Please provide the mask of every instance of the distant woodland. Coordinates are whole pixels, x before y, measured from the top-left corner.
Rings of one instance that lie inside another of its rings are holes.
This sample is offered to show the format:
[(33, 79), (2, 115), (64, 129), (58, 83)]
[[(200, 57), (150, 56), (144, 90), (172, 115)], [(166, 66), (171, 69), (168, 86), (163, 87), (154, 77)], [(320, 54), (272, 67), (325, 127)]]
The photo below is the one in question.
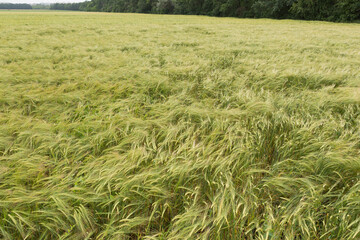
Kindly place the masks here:
[(185, 14), (248, 18), (264, 18), (289, 19), (322, 20), (340, 22), (347, 22), (360, 20), (360, 0), (92, 0), (80, 3), (64, 4), (59, 3), (50, 5), (50, 9), (59, 10), (64, 10), (114, 12), (154, 13), (165, 14)]
[(0, 9), (32, 9), (32, 6), (29, 4), (20, 4), (4, 3), (0, 3)]

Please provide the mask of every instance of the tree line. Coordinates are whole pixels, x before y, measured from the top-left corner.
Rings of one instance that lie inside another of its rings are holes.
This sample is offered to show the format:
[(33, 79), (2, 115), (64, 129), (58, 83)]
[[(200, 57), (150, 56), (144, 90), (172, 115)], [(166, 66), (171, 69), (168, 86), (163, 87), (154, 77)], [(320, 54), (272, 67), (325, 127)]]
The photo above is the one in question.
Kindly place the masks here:
[[(62, 10), (79, 11), (89, 11), (86, 7), (89, 2), (83, 2), (79, 3), (59, 3), (51, 4), (50, 7), (51, 10)], [(100, 11), (102, 10), (97, 10)]]
[(231, 17), (250, 18), (300, 19), (311, 20), (321, 20), (343, 22), (360, 21), (360, 0), (92, 0), (80, 3), (54, 4), (50, 5), (50, 9), (64, 10), (89, 11), (118, 12), (150, 13), (171, 14), (181, 14), (202, 15)]
[(33, 9), (44, 9), (42, 10), (46, 9), (46, 10), (50, 9), (50, 4), (44, 3), (36, 3), (38, 4), (33, 4), (31, 5)]
[(0, 3), (0, 9), (32, 9), (32, 6), (29, 4), (20, 4), (4, 3)]

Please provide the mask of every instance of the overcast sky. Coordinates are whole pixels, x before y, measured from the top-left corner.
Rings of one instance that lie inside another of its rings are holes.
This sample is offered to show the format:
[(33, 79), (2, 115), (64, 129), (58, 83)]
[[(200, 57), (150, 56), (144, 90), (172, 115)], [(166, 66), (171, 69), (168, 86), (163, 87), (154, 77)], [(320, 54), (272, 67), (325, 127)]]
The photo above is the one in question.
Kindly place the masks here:
[(74, 2), (82, 2), (86, 0), (0, 0), (0, 3), (30, 3), (28, 4), (37, 3), (50, 3), (59, 2), (63, 3)]

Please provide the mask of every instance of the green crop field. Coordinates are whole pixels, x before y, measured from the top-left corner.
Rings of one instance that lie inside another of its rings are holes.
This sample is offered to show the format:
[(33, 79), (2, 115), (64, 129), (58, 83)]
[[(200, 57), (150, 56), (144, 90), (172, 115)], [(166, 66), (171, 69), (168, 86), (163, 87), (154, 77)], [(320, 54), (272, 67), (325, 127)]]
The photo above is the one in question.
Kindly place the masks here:
[(166, 240), (185, 239), (270, 239), (274, 240), (293, 239), (360, 239), (360, 25), (283, 20), (218, 18), (193, 16), (34, 11), (0, 11), (0, 239), (161, 239)]

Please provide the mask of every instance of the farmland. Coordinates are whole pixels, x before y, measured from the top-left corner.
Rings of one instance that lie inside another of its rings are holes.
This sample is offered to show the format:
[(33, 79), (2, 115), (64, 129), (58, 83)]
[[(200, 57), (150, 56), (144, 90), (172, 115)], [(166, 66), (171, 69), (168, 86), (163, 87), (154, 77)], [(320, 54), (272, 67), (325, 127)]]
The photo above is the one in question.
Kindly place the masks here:
[(0, 11), (0, 239), (286, 239), (357, 239), (360, 235), (360, 25), (283, 20), (219, 18), (196, 16), (30, 11)]

